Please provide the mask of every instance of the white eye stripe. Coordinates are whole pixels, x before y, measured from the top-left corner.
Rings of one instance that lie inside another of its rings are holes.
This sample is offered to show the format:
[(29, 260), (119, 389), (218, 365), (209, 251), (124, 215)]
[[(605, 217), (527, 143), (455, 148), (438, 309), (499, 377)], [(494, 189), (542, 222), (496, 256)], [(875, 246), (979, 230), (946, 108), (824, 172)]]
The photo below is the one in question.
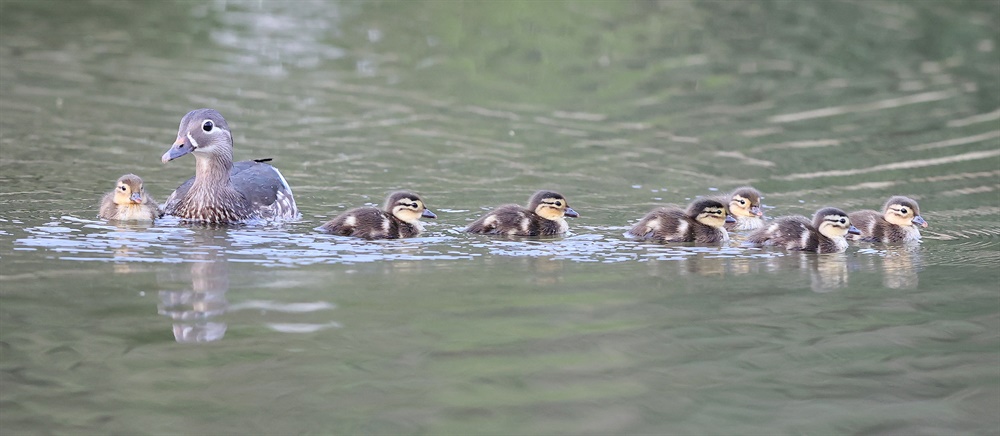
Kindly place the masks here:
[(197, 142), (191, 134), (192, 133), (187, 133), (186, 137), (190, 143), (191, 147), (194, 148), (198, 148), (199, 146), (198, 142)]

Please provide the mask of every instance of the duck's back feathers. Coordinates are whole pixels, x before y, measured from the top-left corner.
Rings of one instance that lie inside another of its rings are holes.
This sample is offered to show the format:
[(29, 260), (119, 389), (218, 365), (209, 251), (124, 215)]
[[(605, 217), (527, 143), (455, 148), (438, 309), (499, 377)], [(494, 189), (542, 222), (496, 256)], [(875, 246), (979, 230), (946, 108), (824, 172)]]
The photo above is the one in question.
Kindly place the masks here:
[(368, 239), (392, 239), (413, 236), (418, 232), (409, 225), (400, 221), (384, 211), (374, 207), (362, 207), (349, 210), (317, 228), (318, 231), (341, 236), (357, 237)]
[(796, 250), (808, 250), (808, 247), (816, 245), (813, 240), (818, 234), (812, 227), (812, 222), (804, 216), (791, 216), (777, 219), (766, 227), (758, 229), (747, 236), (747, 242), (760, 245), (774, 245)]
[[(484, 215), (467, 226), (465, 231), (470, 233), (518, 236), (534, 236), (559, 234), (558, 225), (552, 226), (555, 222), (541, 218), (532, 211), (515, 204), (506, 204), (498, 207)], [(548, 227), (545, 226), (546, 222), (551, 223)]]
[(625, 235), (635, 238), (665, 242), (684, 242), (693, 240), (692, 232), (693, 222), (682, 209), (671, 207), (661, 207), (651, 211), (629, 230)]
[[(284, 178), (276, 168), (266, 163), (269, 159), (242, 161), (234, 163), (230, 172), (232, 187), (238, 195), (231, 203), (236, 220), (253, 219), (278, 220), (289, 220), (298, 218), (298, 210), (290, 187)], [(185, 209), (182, 205), (195, 181), (195, 177), (191, 177), (177, 188), (168, 198), (164, 206), (164, 211), (168, 214), (178, 214)], [(190, 216), (180, 216), (185, 219)]]

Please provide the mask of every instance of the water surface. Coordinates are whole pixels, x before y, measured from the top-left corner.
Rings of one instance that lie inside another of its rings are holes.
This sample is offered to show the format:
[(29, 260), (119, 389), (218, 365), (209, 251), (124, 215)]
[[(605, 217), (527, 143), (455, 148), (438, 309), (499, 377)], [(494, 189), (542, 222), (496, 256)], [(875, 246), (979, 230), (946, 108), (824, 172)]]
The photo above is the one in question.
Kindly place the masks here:
[[(999, 7), (993, 2), (337, 2), (3, 2), (0, 12), (0, 428), (13, 433), (477, 433), (481, 434), (734, 433), (994, 434), (1000, 430), (1000, 165)], [(168, 219), (152, 224), (110, 224), (96, 219), (96, 203), (122, 173), (135, 172), (160, 201), (193, 172), (192, 158), (160, 164), (184, 112), (211, 106), (225, 115), (234, 133), (237, 159), (271, 157), (292, 186), (303, 217), (299, 222), (251, 226), (190, 226)], [(877, 208), (892, 194), (916, 198), (930, 226), (916, 245), (853, 244), (845, 254), (820, 256), (743, 246), (738, 234), (728, 246), (660, 245), (627, 240), (622, 233), (652, 207), (722, 193), (748, 183), (762, 190), (768, 216), (810, 214), (820, 207)], [(368, 242), (316, 234), (311, 229), (348, 208), (377, 203), (396, 188), (418, 191), (438, 215), (420, 239)], [(564, 238), (499, 239), (460, 233), (462, 227), (496, 204), (523, 202), (538, 188), (557, 189), (581, 215)]]

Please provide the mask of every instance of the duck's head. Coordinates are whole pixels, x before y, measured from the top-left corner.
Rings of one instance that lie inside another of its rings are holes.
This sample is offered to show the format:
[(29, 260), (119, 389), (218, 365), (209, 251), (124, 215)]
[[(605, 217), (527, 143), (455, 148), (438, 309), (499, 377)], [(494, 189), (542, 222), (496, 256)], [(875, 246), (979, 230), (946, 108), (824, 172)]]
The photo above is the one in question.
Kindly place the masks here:
[(829, 238), (837, 238), (846, 236), (848, 233), (856, 235), (862, 234), (857, 228), (852, 225), (847, 213), (840, 209), (832, 207), (826, 207), (817, 211), (813, 219), (813, 226), (823, 235)]
[(886, 221), (896, 225), (906, 227), (906, 226), (917, 225), (921, 227), (927, 227), (928, 223), (920, 216), (919, 207), (916, 201), (904, 196), (892, 196), (885, 204), (883, 208)]
[(436, 218), (436, 215), (430, 210), (426, 208), (424, 202), (418, 195), (411, 192), (405, 192), (401, 191), (390, 194), (387, 199), (384, 208), (388, 212), (397, 218), (404, 222), (411, 223), (418, 221), (421, 217), (428, 218)]
[(550, 220), (557, 220), (566, 217), (579, 217), (579, 214), (569, 206), (567, 201), (564, 196), (556, 192), (543, 190), (535, 193), (529, 200), (529, 204), (528, 209), (530, 209), (543, 218)]
[(204, 108), (191, 111), (182, 118), (175, 142), (168, 151), (163, 154), (161, 160), (165, 163), (189, 153), (194, 153), (196, 157), (223, 156), (229, 156), (231, 161), (233, 140), (227, 123), (220, 113), (213, 109)]
[(748, 186), (738, 188), (730, 195), (729, 208), (730, 213), (734, 216), (747, 217), (762, 217), (763, 213), (761, 206), (761, 193), (754, 188)]
[(122, 176), (117, 180), (116, 185), (114, 199), (115, 204), (121, 206), (142, 204), (143, 200), (143, 182), (141, 178), (133, 174), (127, 174)]
[(734, 218), (730, 216), (725, 203), (719, 199), (711, 198), (704, 198), (693, 201), (688, 207), (686, 213), (689, 217), (705, 225), (712, 227), (721, 227), (728, 223), (736, 222)]

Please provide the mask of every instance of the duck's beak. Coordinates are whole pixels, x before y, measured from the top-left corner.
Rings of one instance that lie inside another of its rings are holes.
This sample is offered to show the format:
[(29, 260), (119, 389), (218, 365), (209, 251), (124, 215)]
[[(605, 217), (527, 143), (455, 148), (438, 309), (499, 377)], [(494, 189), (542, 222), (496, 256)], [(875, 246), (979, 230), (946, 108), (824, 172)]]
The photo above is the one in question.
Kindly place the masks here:
[(851, 225), (848, 230), (848, 233), (851, 234), (856, 235), (860, 235), (862, 234), (860, 230), (854, 226), (852, 225)]
[(569, 207), (567, 207), (564, 211), (564, 215), (567, 217), (579, 217), (579, 215), (576, 211)]
[(760, 207), (761, 206), (753, 206), (750, 208), (750, 212), (754, 215), (760, 217), (764, 214), (763, 213)]
[(435, 215), (432, 211), (428, 209), (424, 209), (421, 216), (425, 218), (437, 218), (436, 213)]
[(193, 151), (193, 147), (189, 144), (184, 136), (179, 136), (168, 151), (163, 154), (161, 158), (162, 163), (165, 163), (189, 153)]
[[(731, 215), (726, 214), (725, 223), (735, 223), (738, 221)], [(752, 212), (752, 209), (751, 210)]]
[(928, 227), (928, 224), (921, 216), (917, 215), (912, 219), (912, 223), (920, 226), (924, 228)]
[(132, 203), (141, 204), (142, 202), (142, 197), (141, 193), (137, 192), (133, 192), (130, 197), (130, 199)]

